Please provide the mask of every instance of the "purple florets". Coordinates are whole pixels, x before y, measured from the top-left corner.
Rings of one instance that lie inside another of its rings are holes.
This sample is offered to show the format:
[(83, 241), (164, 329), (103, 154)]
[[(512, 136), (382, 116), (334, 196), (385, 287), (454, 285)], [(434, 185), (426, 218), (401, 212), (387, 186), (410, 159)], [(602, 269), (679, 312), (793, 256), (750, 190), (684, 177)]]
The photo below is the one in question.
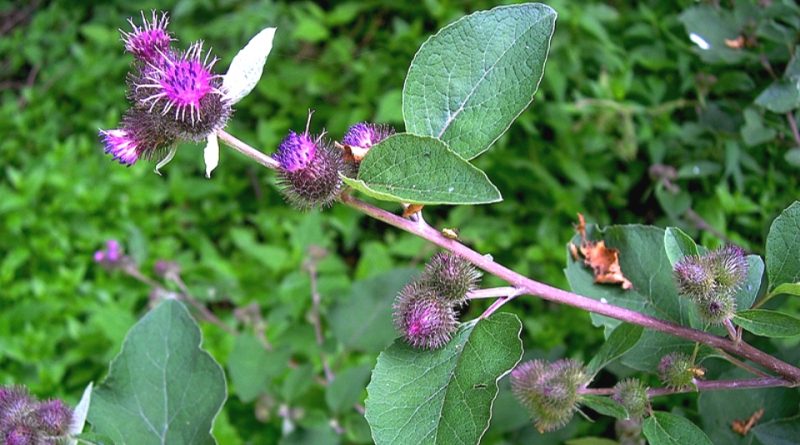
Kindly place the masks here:
[(181, 138), (192, 140), (203, 140), (207, 134), (224, 126), (231, 112), (230, 105), (222, 90), (221, 81), (222, 76), (213, 74), (213, 66), (218, 59), (210, 57), (210, 51), (203, 56), (203, 42), (197, 42), (182, 54), (171, 53), (164, 54), (160, 65), (151, 64), (143, 68), (139, 76), (134, 76), (132, 88), (134, 89), (133, 97), (151, 113), (158, 111), (166, 118), (167, 129), (172, 131)]
[(138, 159), (143, 146), (142, 142), (138, 140), (131, 131), (124, 129), (114, 129), (110, 130), (101, 130), (99, 134), (103, 142), (105, 152), (112, 155), (114, 160), (118, 161), (124, 165), (133, 165)]
[(404, 288), (398, 296), (394, 306), (394, 320), (397, 329), (409, 344), (417, 348), (430, 349), (437, 349), (442, 347), (450, 340), (458, 325), (453, 308), (449, 303), (438, 298), (429, 291), (416, 283), (411, 283)]
[(342, 144), (352, 147), (367, 149), (379, 143), (389, 136), (395, 133), (394, 129), (387, 125), (362, 122), (354, 125), (349, 128), (342, 139)]
[(0, 387), (0, 443), (11, 445), (57, 444), (66, 436), (73, 415), (72, 410), (65, 404), (58, 400), (39, 402), (32, 398), (24, 388), (18, 387)]
[(94, 261), (106, 266), (114, 266), (119, 264), (125, 258), (123, 249), (122, 248), (118, 241), (112, 239), (106, 242), (106, 248), (95, 252), (93, 256)]
[(306, 133), (300, 134), (290, 131), (289, 135), (282, 141), (274, 157), (280, 164), (282, 170), (289, 172), (296, 172), (305, 168), (316, 158), (317, 150), (317, 145), (313, 139)]
[(143, 11), (141, 14), (143, 25), (140, 27), (134, 24), (133, 19), (128, 20), (132, 28), (131, 32), (121, 31), (125, 45), (125, 49), (132, 54), (138, 59), (144, 62), (157, 64), (161, 54), (168, 52), (172, 38), (166, 29), (169, 22), (167, 14), (162, 12), (160, 18), (155, 11), (152, 11), (152, 21), (148, 23)]

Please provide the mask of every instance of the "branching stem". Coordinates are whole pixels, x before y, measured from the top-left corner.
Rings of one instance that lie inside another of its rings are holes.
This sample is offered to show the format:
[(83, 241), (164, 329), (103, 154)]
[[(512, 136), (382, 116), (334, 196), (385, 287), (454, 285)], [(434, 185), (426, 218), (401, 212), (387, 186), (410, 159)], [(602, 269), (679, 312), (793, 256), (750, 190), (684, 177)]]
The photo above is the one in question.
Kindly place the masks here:
[[(730, 380), (700, 381), (696, 381), (696, 390), (694, 387), (676, 388), (654, 388), (648, 390), (648, 396), (651, 397), (682, 393), (687, 393), (699, 391), (713, 391), (726, 390), (749, 389), (775, 387), (792, 387), (791, 383), (780, 377), (761, 377), (759, 378)], [(614, 388), (586, 388), (579, 391), (583, 394), (600, 395), (610, 395), (614, 393)]]
[[(339, 198), (342, 203), (373, 218), (420, 237), (469, 261), (479, 268), (504, 280), (525, 294), (533, 295), (546, 300), (564, 304), (664, 333), (711, 346), (748, 359), (782, 376), (774, 381), (780, 383), (771, 386), (800, 386), (800, 369), (782, 361), (741, 341), (737, 342), (705, 332), (655, 318), (624, 307), (619, 307), (547, 285), (524, 276), (494, 261), (491, 256), (481, 254), (454, 239), (447, 238), (434, 228), (406, 219), (344, 193)], [(223, 131), (219, 131), (220, 139), (235, 150), (249, 157), (265, 167), (276, 169), (278, 164), (273, 158), (253, 148)], [(493, 309), (492, 313), (512, 298), (505, 298)]]

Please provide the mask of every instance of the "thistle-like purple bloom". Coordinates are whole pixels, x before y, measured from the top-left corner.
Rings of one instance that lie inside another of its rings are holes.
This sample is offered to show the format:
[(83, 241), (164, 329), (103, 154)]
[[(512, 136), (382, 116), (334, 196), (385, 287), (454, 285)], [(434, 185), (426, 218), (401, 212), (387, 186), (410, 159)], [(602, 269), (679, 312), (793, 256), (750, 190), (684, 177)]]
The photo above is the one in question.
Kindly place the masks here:
[(342, 144), (352, 148), (355, 147), (363, 149), (367, 149), (379, 143), (389, 136), (395, 133), (394, 129), (387, 125), (362, 122), (354, 125), (349, 128), (342, 139)]
[(166, 13), (162, 12), (160, 18), (155, 11), (152, 11), (152, 21), (148, 22), (142, 10), (141, 14), (143, 25), (140, 27), (134, 23), (132, 18), (128, 20), (132, 28), (132, 32), (127, 32), (120, 30), (125, 44), (125, 49), (132, 54), (138, 59), (146, 63), (157, 64), (162, 54), (168, 53), (170, 48), (170, 44), (173, 39), (167, 31), (167, 27), (169, 19)]
[(114, 129), (110, 130), (101, 130), (99, 134), (103, 142), (105, 153), (112, 155), (114, 160), (118, 161), (124, 165), (132, 165), (138, 160), (141, 143), (130, 130), (122, 129)]
[(308, 133), (298, 134), (291, 130), (288, 136), (282, 141), (274, 157), (279, 163), (282, 170), (292, 173), (305, 169), (316, 157), (318, 149), (317, 144)]
[(102, 130), (98, 133), (103, 141), (106, 153), (112, 155), (114, 159), (127, 166), (135, 164), (140, 158), (149, 159), (156, 157), (170, 148), (176, 141), (175, 136), (170, 132), (161, 116), (152, 114), (141, 108), (133, 108), (128, 110), (123, 118), (122, 129)]
[(65, 404), (58, 400), (39, 402), (30, 396), (25, 388), (19, 387), (0, 387), (0, 443), (10, 445), (32, 445), (60, 443), (66, 434), (73, 415), (72, 410)]
[(124, 252), (118, 241), (112, 239), (106, 242), (106, 248), (95, 252), (93, 256), (94, 261), (106, 266), (114, 266), (124, 259)]
[(416, 348), (429, 349), (439, 349), (449, 342), (458, 325), (454, 310), (448, 302), (437, 298), (427, 289), (415, 283), (411, 283), (404, 288), (397, 297), (394, 307), (394, 322), (397, 329), (409, 344)]
[(306, 131), (301, 134), (291, 131), (287, 137), (283, 140), (274, 156), (280, 165), (279, 172), (279, 183), (281, 191), (289, 202), (299, 208), (304, 209), (329, 205), (338, 195), (342, 187), (342, 181), (340, 175), (344, 168), (344, 162), (341, 151), (334, 148), (320, 136), (315, 138)]
[(196, 42), (186, 51), (180, 54), (171, 52), (161, 54), (162, 58), (159, 64), (148, 64), (132, 77), (131, 97), (149, 112), (155, 112), (158, 105), (161, 115), (168, 116), (175, 125), (172, 130), (178, 137), (191, 140), (202, 140), (210, 133), (224, 126), (231, 112), (230, 104), (222, 89), (221, 82), (222, 76), (214, 74), (212, 70), (217, 60), (208, 50), (203, 57), (203, 42)]

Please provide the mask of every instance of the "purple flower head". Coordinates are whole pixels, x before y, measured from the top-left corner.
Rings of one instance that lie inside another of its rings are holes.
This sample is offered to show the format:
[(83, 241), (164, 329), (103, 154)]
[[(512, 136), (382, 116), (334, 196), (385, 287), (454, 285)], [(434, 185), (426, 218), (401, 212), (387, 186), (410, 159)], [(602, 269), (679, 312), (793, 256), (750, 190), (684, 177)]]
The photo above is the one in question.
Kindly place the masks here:
[(38, 420), (38, 424), (41, 425), (42, 429), (50, 435), (58, 436), (66, 433), (72, 418), (72, 410), (63, 402), (59, 400), (49, 400), (51, 401), (41, 402), (35, 410), (33, 416)]
[(96, 251), (93, 256), (94, 261), (102, 265), (111, 267), (120, 264), (125, 258), (123, 249), (118, 241), (112, 239), (107, 241), (105, 249)]
[(160, 259), (156, 262), (154, 266), (154, 270), (155, 274), (161, 277), (165, 277), (175, 275), (180, 272), (180, 267), (178, 263), (172, 261)]
[(342, 144), (349, 147), (355, 160), (360, 161), (371, 147), (379, 143), (389, 136), (395, 133), (394, 129), (387, 125), (362, 122), (354, 125), (349, 128), (342, 139)]
[(118, 161), (124, 165), (132, 165), (138, 160), (140, 143), (131, 132), (125, 129), (114, 129), (110, 130), (101, 130), (99, 133), (105, 147), (105, 152), (112, 155), (114, 160)]
[(99, 133), (105, 147), (105, 152), (124, 165), (134, 165), (140, 158), (149, 159), (157, 157), (166, 151), (175, 143), (176, 139), (165, 125), (161, 116), (151, 114), (144, 109), (136, 107), (127, 111), (123, 119), (121, 129), (103, 130)]
[(170, 43), (173, 39), (166, 30), (169, 20), (167, 14), (163, 12), (158, 16), (156, 11), (152, 11), (152, 20), (148, 22), (142, 10), (141, 14), (143, 25), (140, 27), (134, 23), (132, 18), (128, 20), (132, 28), (131, 32), (121, 31), (126, 50), (145, 63), (157, 64), (162, 54), (167, 53), (170, 47)]
[(647, 392), (647, 388), (640, 380), (633, 378), (629, 378), (619, 381), (614, 387), (614, 393), (611, 398), (621, 404), (626, 410), (631, 418), (640, 419), (646, 415), (650, 410), (649, 398)]
[(566, 424), (572, 417), (577, 408), (580, 397), (579, 389), (588, 384), (590, 378), (583, 365), (572, 359), (563, 359), (552, 363), (539, 360), (528, 361), (520, 364), (511, 373), (512, 390), (522, 405), (529, 409), (534, 418), (536, 427), (542, 432), (555, 430)]
[(12, 386), (13, 387), (0, 387), (0, 429), (5, 428), (6, 425), (10, 425), (20, 421), (31, 408), (33, 402), (25, 388)]
[(462, 258), (447, 252), (440, 252), (433, 256), (426, 266), (421, 278), (421, 283), (433, 291), (439, 297), (456, 304), (462, 304), (466, 302), (468, 292), (474, 290), (480, 281), (481, 275), (473, 265)]
[(706, 265), (702, 257), (694, 256), (686, 256), (675, 264), (674, 269), (674, 276), (680, 294), (688, 297), (696, 301), (703, 299), (715, 291), (716, 287), (715, 281), (713, 275)]
[(410, 345), (417, 348), (428, 349), (438, 349), (449, 342), (458, 325), (454, 311), (449, 303), (437, 298), (426, 289), (416, 283), (411, 283), (404, 288), (397, 297), (394, 307), (394, 322), (397, 329)]
[(307, 133), (298, 134), (291, 130), (288, 136), (282, 141), (274, 157), (279, 163), (283, 171), (293, 173), (304, 169), (315, 160), (318, 149), (317, 144)]
[(729, 245), (708, 253), (707, 260), (709, 267), (714, 274), (719, 287), (724, 290), (725, 293), (732, 294), (740, 289), (747, 277), (749, 265), (748, 264), (745, 251), (739, 246)]
[(34, 445), (38, 443), (37, 435), (31, 426), (21, 424), (16, 424), (1, 434), (4, 441), (1, 443), (8, 445)]
[(315, 138), (310, 135), (308, 130), (310, 123), (311, 113), (305, 130), (301, 135), (291, 130), (281, 143), (274, 156), (280, 166), (278, 171), (279, 177), (278, 184), (283, 195), (290, 203), (301, 209), (320, 207), (329, 205), (335, 200), (342, 188), (343, 181), (339, 175), (346, 169), (342, 151), (333, 148), (329, 142), (324, 139), (324, 134)]
[(188, 50), (182, 53), (169, 52), (163, 53), (159, 64), (150, 63), (140, 69), (129, 78), (131, 89), (129, 96), (140, 105), (147, 107), (147, 111), (152, 113), (159, 105), (161, 115), (170, 118), (164, 123), (171, 132), (180, 138), (197, 141), (202, 140), (210, 133), (224, 126), (231, 113), (230, 104), (223, 91), (221, 84), (222, 76), (214, 74), (212, 70), (217, 60), (208, 50), (203, 57), (203, 41), (192, 44)]
[(712, 324), (720, 324), (733, 317), (736, 311), (736, 301), (734, 295), (724, 293), (711, 296), (704, 300), (697, 303), (698, 313), (703, 320)]

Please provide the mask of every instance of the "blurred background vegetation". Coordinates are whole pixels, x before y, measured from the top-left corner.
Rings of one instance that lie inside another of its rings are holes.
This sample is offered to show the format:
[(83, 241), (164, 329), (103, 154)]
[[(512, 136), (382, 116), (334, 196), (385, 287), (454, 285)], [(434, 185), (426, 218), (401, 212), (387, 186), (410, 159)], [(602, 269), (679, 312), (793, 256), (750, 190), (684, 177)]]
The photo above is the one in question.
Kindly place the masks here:
[[(317, 267), (326, 337), (323, 348), (337, 372), (348, 376), (341, 387), (363, 388), (381, 344), (349, 344), (340, 333), (361, 319), (347, 311), (347, 301), (397, 275), (396, 268), (417, 266), (435, 251), (431, 246), (338, 205), (324, 212), (298, 212), (285, 205), (273, 186), (274, 175), (226, 149), (211, 181), (203, 177), (202, 146), (185, 145), (159, 177), (146, 162), (125, 169), (103, 154), (96, 131), (116, 126), (126, 107), (124, 78), (129, 65), (117, 28), (128, 29), (125, 19), (155, 7), (169, 12), (179, 46), (203, 38), (221, 58), (220, 69), (226, 68), (238, 48), (264, 26), (278, 26), (275, 45), (258, 88), (238, 106), (228, 131), (270, 153), (289, 129), (303, 129), (309, 107), (316, 110), (311, 128), (339, 138), (349, 125), (362, 120), (391, 123), (402, 130), (401, 91), (408, 66), (418, 46), (440, 27), (472, 11), (496, 5), (489, 1), (335, 1), (329, 2), (190, 0), (133, 3), (121, 0), (108, 2), (26, 1), (0, 4), (0, 384), (26, 384), (39, 396), (62, 396), (73, 403), (89, 381), (102, 379), (126, 332), (147, 307), (149, 288), (117, 272), (107, 272), (92, 262), (92, 254), (108, 239), (119, 239), (146, 272), (161, 258), (179, 262), (191, 290), (223, 319), (234, 325), (234, 308), (257, 302), (273, 350), (264, 360), (275, 368), (255, 395), (243, 397), (236, 385), (214, 432), (222, 443), (369, 443), (367, 426), (355, 410), (334, 408), (317, 376), (321, 374), (320, 351), (307, 315), (311, 304), (309, 275), (303, 266), (312, 245), (328, 251)], [(699, 7), (696, 2), (548, 1), (560, 13), (545, 76), (534, 103), (488, 153), (476, 160), (503, 193), (506, 201), (492, 206), (426, 208), (428, 221), (439, 227), (459, 227), (462, 240), (523, 274), (565, 288), (564, 253), (579, 211), (598, 224), (636, 223), (679, 226), (709, 247), (729, 240), (761, 255), (769, 222), (798, 196), (799, 143), (792, 134), (793, 110), (753, 100), (785, 71), (797, 42), (800, 17), (792, 1), (710, 2)], [(591, 327), (588, 314), (528, 298), (510, 308), (523, 318), (525, 346), (532, 355), (586, 357), (602, 342), (602, 330)], [(503, 391), (485, 443), (526, 443), (537, 434)], [(247, 349), (217, 327), (205, 324), (205, 346), (231, 371), (233, 356)], [(557, 444), (569, 436), (613, 435), (613, 424), (603, 419), (597, 423), (573, 422), (568, 429), (539, 439)], [(703, 51), (687, 37), (693, 25), (743, 37)], [(467, 318), (484, 309), (478, 303)]]

